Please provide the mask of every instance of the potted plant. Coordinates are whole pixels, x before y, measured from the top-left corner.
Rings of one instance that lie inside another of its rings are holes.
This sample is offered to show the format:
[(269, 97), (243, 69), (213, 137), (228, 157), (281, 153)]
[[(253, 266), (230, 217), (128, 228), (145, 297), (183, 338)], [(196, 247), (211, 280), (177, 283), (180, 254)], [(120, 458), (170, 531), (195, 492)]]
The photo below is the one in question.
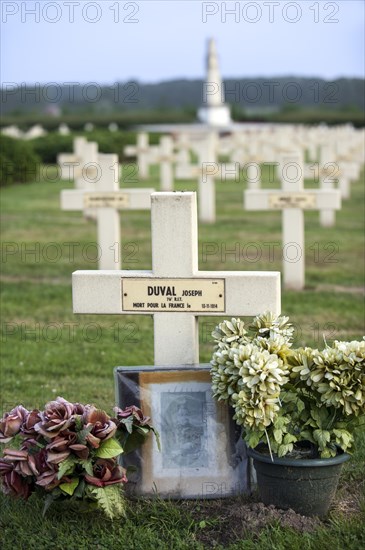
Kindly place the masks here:
[(348, 459), (353, 448), (355, 427), (365, 420), (365, 341), (340, 342), (335, 340), (332, 347), (325, 345), (323, 350), (307, 348), (292, 349), (293, 329), (287, 317), (277, 317), (268, 312), (256, 317), (248, 330), (240, 319), (225, 320), (216, 327), (212, 334), (215, 341), (215, 346), (211, 362), (212, 389), (215, 398), (226, 401), (233, 407), (235, 420), (242, 428), (242, 435), (248, 447), (248, 454), (252, 457), (256, 471), (259, 492), (264, 503), (292, 509), (305, 515), (325, 515), (336, 489), (342, 464)]
[(35, 491), (45, 498), (44, 514), (55, 500), (68, 500), (80, 506), (99, 507), (110, 518), (125, 515), (125, 505), (122, 487), (127, 481), (126, 472), (118, 463), (118, 456), (124, 452), (130, 452), (143, 443), (151, 431), (158, 435), (140, 409), (134, 406), (124, 409), (114, 408), (115, 417), (110, 417), (106, 412), (93, 406), (69, 402), (61, 397), (46, 404), (44, 410), (36, 410), (29, 411), (21, 405), (14, 408), (0, 419), (0, 443), (8, 446), (4, 448), (0, 462), (0, 480), (3, 492), (9, 495), (26, 499)]

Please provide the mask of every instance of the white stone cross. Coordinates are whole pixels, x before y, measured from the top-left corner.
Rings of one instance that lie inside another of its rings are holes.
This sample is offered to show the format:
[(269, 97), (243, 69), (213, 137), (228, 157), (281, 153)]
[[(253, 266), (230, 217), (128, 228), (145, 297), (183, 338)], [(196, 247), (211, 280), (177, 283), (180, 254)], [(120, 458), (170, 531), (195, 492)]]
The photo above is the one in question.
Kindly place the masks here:
[(245, 210), (282, 210), (282, 232), (284, 288), (302, 290), (305, 284), (305, 257), (304, 234), (304, 222), (303, 209), (339, 209), (341, 205), (341, 199), (339, 190), (324, 190), (304, 189), (303, 182), (303, 159), (300, 152), (282, 154), (279, 164), (283, 175), (281, 190), (248, 190), (244, 192)]
[(137, 135), (137, 142), (135, 146), (126, 146), (124, 149), (124, 156), (137, 156), (138, 174), (141, 179), (148, 179), (149, 163), (148, 157), (149, 153), (149, 141), (147, 133), (142, 132)]
[(349, 157), (338, 157), (339, 173), (338, 180), (342, 198), (345, 199), (351, 198), (350, 197), (351, 182), (355, 181), (359, 178), (359, 173), (358, 164), (350, 159)]
[(112, 270), (119, 269), (121, 265), (120, 254), (121, 243), (119, 210), (150, 210), (150, 196), (154, 189), (119, 189), (119, 177), (118, 156), (113, 154), (105, 154), (98, 157), (98, 167), (100, 171), (99, 179), (95, 182), (95, 190), (62, 190), (61, 195), (61, 209), (70, 211), (91, 210), (96, 212), (97, 230), (97, 239), (99, 247), (99, 269), (108, 269)]
[(252, 190), (261, 188), (261, 157), (259, 153), (259, 144), (257, 136), (247, 144), (247, 161), (245, 165), (247, 176), (247, 188)]
[(198, 156), (198, 165), (176, 166), (176, 179), (198, 179), (198, 192), (199, 220), (204, 223), (214, 223), (216, 219), (216, 202), (215, 179), (222, 181), (233, 179), (237, 182), (239, 181), (239, 163), (217, 163), (215, 152), (215, 135), (210, 133), (200, 146), (194, 146)]
[(176, 162), (178, 166), (184, 166), (190, 164), (190, 153), (191, 145), (189, 139), (189, 135), (184, 132), (177, 134), (176, 143), (175, 147), (177, 151), (176, 156)]
[[(333, 146), (329, 143), (327, 144), (322, 144), (320, 150), (320, 168), (319, 172), (320, 186), (321, 190), (330, 190), (334, 189), (334, 184), (339, 174), (339, 171)], [(333, 227), (335, 224), (335, 210), (329, 207), (321, 210), (320, 213), (320, 225), (323, 227)]]
[(200, 271), (198, 267), (198, 244), (196, 194), (191, 192), (152, 193), (151, 200), (152, 240), (152, 271), (77, 271), (73, 273), (73, 311), (77, 314), (133, 314), (154, 315), (154, 349), (155, 365), (199, 364), (199, 349), (198, 316), (251, 316), (269, 309), (278, 315), (280, 311), (280, 276), (279, 272), (221, 271)]
[(98, 144), (95, 142), (88, 142), (85, 138), (80, 136), (75, 138), (73, 144), (74, 152), (70, 154), (68, 153), (60, 153), (57, 158), (57, 163), (60, 167), (61, 171), (61, 179), (68, 180), (68, 181), (74, 179), (76, 189), (88, 189), (92, 188), (94, 179), (96, 178), (98, 171), (97, 160), (98, 162)]
[(160, 139), (159, 153), (156, 160), (160, 165), (160, 189), (163, 191), (173, 191), (173, 163), (175, 160), (175, 156), (173, 152), (173, 139), (169, 136), (162, 136)]

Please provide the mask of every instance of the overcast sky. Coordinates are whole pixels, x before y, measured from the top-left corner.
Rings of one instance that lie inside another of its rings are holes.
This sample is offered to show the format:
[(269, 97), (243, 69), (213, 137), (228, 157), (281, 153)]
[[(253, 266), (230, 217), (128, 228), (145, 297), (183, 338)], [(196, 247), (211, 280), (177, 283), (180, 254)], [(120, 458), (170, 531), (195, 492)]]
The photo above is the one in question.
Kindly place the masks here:
[(39, 2), (1, 0), (1, 83), (97, 82), (106, 84), (121, 81), (155, 82), (175, 78), (201, 78), (204, 74), (206, 43), (208, 36), (216, 38), (222, 75), (226, 77), (283, 76), (293, 75), (333, 79), (337, 77), (364, 77), (364, 2), (342, 0), (334, 2), (307, 0), (301, 1), (211, 2), (170, 0), (164, 1), (152, 0), (125, 2), (103, 0), (98, 2), (78, 1)]

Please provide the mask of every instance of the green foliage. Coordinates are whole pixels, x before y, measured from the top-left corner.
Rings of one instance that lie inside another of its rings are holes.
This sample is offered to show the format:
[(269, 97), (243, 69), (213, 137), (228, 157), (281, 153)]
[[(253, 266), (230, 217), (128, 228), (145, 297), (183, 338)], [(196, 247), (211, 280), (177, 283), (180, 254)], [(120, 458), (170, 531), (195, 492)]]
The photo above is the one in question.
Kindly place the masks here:
[(64, 460), (60, 463), (57, 475), (57, 480), (61, 480), (63, 476), (70, 475), (74, 470), (75, 466), (78, 461), (76, 457), (72, 456), (70, 456)]
[(73, 495), (79, 483), (79, 479), (78, 478), (74, 478), (68, 482), (62, 483), (59, 486), (60, 489), (68, 495), (71, 496)]
[(296, 451), (295, 444), (306, 440), (313, 444), (322, 458), (336, 456), (339, 447), (344, 451), (351, 451), (353, 444), (353, 430), (365, 416), (365, 341), (334, 342), (333, 347), (327, 346), (321, 351), (308, 348), (292, 350), (293, 330), (286, 317), (276, 317), (270, 312), (256, 317), (250, 327), (252, 334), (246, 331), (244, 324), (240, 319), (225, 320), (211, 332), (216, 344), (211, 362), (212, 388), (214, 396), (219, 400), (225, 400), (233, 407), (235, 421), (243, 427), (244, 440), (251, 446), (255, 446), (260, 442), (268, 443), (270, 451), (281, 457)]
[[(136, 141), (137, 132), (133, 131), (124, 131), (112, 132), (100, 129), (86, 133), (85, 136), (88, 141), (96, 141), (98, 144), (99, 151), (103, 153), (112, 153), (118, 155), (119, 162), (124, 162), (129, 163), (133, 161), (133, 157), (124, 157), (124, 147), (128, 145), (134, 145)], [(158, 144), (159, 140), (160, 134), (149, 134), (149, 143), (152, 145)]]
[(73, 150), (73, 135), (61, 135), (57, 133), (49, 133), (45, 136), (41, 137), (32, 140), (32, 144), (36, 153), (44, 164), (51, 164), (57, 162), (57, 155), (61, 153), (71, 153)]
[(30, 142), (19, 140), (6, 136), (0, 135), (0, 186), (10, 185), (16, 183), (24, 183), (34, 181), (37, 177), (40, 161)]
[(3, 116), (0, 123), (2, 127), (11, 125), (15, 125), (25, 130), (36, 124), (40, 124), (45, 129), (50, 132), (57, 131), (60, 124), (64, 123), (74, 132), (83, 133), (85, 124), (92, 123), (95, 128), (107, 131), (109, 123), (116, 123), (121, 131), (129, 131), (136, 125), (145, 124), (182, 123), (194, 122), (196, 118), (196, 111), (192, 112), (188, 112), (179, 110), (165, 109), (158, 111), (147, 110), (128, 112), (120, 110), (107, 114), (79, 112), (63, 115), (57, 118), (43, 113), (35, 114), (30, 114), (22, 113)]
[(95, 455), (99, 458), (107, 459), (116, 457), (123, 453), (123, 449), (122, 448), (116, 440), (112, 439), (108, 439), (108, 440), (102, 442), (100, 446), (96, 451)]
[(125, 517), (126, 509), (124, 498), (120, 487), (111, 485), (106, 487), (102, 488), (95, 487), (90, 490), (91, 495), (95, 498), (98, 504), (105, 514), (109, 519), (113, 519), (119, 517)]
[[(44, 164), (55, 164), (57, 161), (57, 156), (61, 153), (71, 153), (73, 150), (73, 143), (74, 137), (82, 135), (89, 141), (93, 141), (97, 142), (99, 152), (106, 154), (117, 154), (120, 162), (131, 162), (132, 157), (125, 157), (123, 152), (125, 146), (135, 144), (137, 132), (131, 131), (121, 131), (113, 132), (103, 129), (98, 129), (91, 132), (84, 133), (83, 131), (64, 136), (54, 132), (32, 140), (32, 145)], [(160, 134), (151, 134), (149, 141), (151, 145), (159, 143)]]

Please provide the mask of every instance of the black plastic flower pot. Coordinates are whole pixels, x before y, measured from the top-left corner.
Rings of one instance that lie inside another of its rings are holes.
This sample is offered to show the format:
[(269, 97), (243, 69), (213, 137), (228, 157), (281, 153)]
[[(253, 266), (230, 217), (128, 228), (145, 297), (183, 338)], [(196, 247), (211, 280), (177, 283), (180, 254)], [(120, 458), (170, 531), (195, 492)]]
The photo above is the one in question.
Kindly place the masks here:
[(270, 456), (261, 453), (256, 450), (248, 448), (248, 455), (252, 458), (256, 472), (258, 489), (262, 502), (267, 505), (271, 504), (282, 509), (292, 509), (300, 515), (325, 517), (328, 512), (332, 500), (336, 491), (343, 463), (351, 457), (343, 452), (335, 457), (327, 459), (288, 459), (284, 457), (271, 460)]

